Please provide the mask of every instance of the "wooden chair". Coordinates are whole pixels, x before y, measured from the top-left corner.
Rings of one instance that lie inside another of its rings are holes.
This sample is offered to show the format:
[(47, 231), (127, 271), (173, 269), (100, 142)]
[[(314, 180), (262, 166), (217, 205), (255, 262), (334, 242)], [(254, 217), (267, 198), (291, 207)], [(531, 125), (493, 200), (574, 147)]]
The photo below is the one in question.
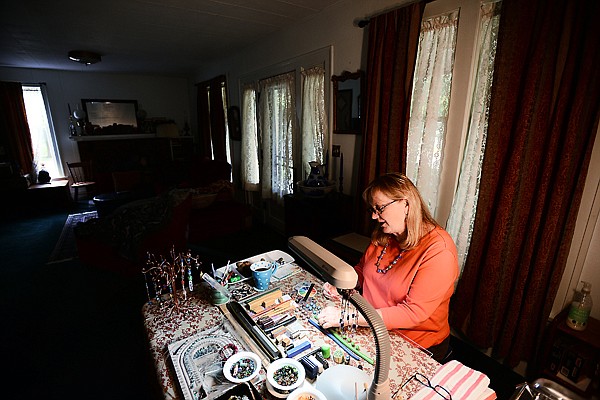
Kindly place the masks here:
[(87, 195), (92, 191), (96, 184), (93, 180), (93, 175), (92, 164), (88, 161), (81, 162), (66, 163), (68, 168), (70, 177), (72, 181), (71, 186), (74, 190), (74, 200), (78, 202), (78, 196), (79, 188), (84, 187)]

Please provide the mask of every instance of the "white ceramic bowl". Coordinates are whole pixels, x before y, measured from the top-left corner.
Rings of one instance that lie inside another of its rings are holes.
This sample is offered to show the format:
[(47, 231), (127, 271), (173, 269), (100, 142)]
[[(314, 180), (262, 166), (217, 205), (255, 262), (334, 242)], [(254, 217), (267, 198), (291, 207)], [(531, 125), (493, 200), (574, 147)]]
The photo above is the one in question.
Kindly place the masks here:
[[(292, 392), (303, 384), (305, 380), (305, 372), (304, 368), (300, 362), (294, 359), (288, 358), (282, 358), (284, 359), (279, 359), (270, 364), (267, 370), (267, 388), (271, 394), (279, 398), (287, 398)], [(274, 375), (280, 370), (286, 367), (291, 367), (296, 369), (298, 375), (296, 380), (288, 385), (282, 385), (275, 380)]]
[(287, 398), (287, 400), (306, 400), (310, 399), (319, 400), (327, 400), (324, 394), (310, 385), (306, 384), (294, 390)]
[[(255, 378), (261, 369), (261, 361), (257, 354), (250, 352), (243, 352), (239, 352), (231, 356), (224, 364), (223, 371), (224, 376), (230, 381), (234, 383), (240, 383), (249, 381)], [(247, 361), (249, 359), (251, 371), (243, 376), (239, 376), (239, 372), (236, 372), (236, 368)]]

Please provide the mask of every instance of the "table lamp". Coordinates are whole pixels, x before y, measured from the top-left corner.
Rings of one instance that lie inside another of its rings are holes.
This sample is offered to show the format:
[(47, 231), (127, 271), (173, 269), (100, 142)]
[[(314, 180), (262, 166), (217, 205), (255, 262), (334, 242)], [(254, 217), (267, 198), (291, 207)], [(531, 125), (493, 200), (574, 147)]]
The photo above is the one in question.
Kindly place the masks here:
[(390, 392), (388, 374), (390, 367), (391, 344), (388, 331), (381, 317), (377, 312), (357, 291), (353, 290), (356, 286), (358, 280), (358, 276), (354, 268), (310, 239), (304, 236), (293, 236), (288, 239), (288, 245), (291, 250), (319, 275), (322, 280), (326, 281), (339, 289), (350, 291), (348, 299), (364, 317), (373, 333), (376, 346), (376, 359), (373, 380), (367, 394), (367, 400), (390, 399)]

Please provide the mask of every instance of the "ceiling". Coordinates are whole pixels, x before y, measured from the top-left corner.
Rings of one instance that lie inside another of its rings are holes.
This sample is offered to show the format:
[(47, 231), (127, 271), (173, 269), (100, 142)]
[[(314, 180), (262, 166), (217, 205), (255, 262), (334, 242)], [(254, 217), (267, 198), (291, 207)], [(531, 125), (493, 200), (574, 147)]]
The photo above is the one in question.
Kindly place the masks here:
[[(83, 71), (178, 75), (194, 74), (204, 64), (236, 52), (297, 22), (308, 18), (340, 0), (100, 0), (96, 1), (80, 0), (3, 0), (0, 6), (0, 66)], [(85, 65), (69, 60), (66, 54), (71, 50), (97, 51), (102, 57), (102, 62), (91, 65)]]

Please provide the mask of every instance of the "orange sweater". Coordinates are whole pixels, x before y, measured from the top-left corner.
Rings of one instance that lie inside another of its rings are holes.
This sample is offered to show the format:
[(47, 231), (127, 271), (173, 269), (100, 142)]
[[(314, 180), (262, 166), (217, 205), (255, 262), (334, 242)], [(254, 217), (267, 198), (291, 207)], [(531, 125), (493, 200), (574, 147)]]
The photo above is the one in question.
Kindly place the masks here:
[[(448, 319), (450, 299), (454, 290), (454, 283), (458, 276), (458, 266), (456, 246), (447, 232), (438, 226), (422, 238), (416, 247), (404, 253), (399, 261), (385, 274), (376, 273), (375, 263), (383, 247), (370, 245), (355, 268), (358, 274), (363, 296), (374, 308), (379, 310), (388, 330), (399, 329), (401, 333), (426, 348), (441, 343), (450, 333)], [(389, 246), (380, 263), (380, 268), (385, 269), (400, 252), (397, 240), (390, 239)]]

